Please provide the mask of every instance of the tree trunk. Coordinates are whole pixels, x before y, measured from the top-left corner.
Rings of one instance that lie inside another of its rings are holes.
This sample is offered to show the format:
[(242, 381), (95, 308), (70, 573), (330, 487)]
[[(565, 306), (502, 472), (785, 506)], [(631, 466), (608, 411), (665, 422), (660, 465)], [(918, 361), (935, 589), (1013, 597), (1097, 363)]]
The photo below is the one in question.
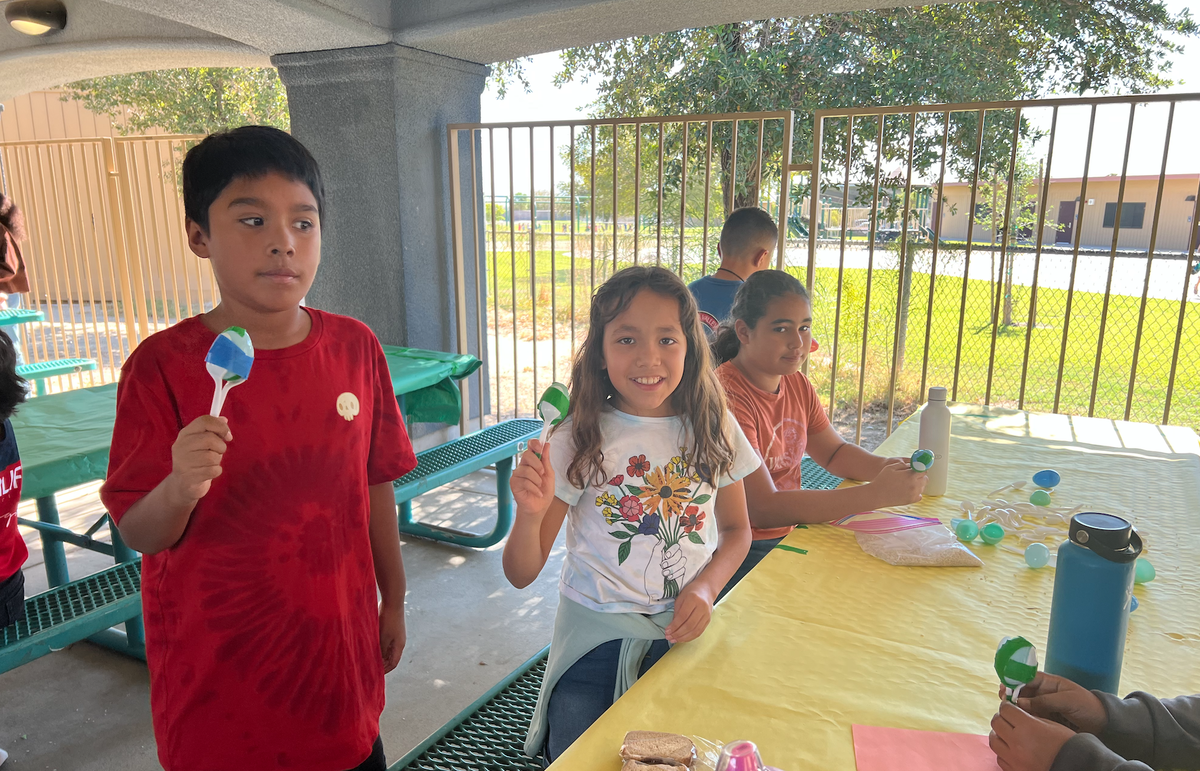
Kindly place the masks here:
[[(996, 268), (997, 219), (996, 215), (997, 199), (997, 189), (998, 183), (994, 176), (991, 186), (991, 272), (990, 274), (993, 278), (993, 282), (997, 283), (1001, 281), (1001, 277), (997, 275)], [(999, 306), (993, 305), (992, 322), (995, 326), (999, 312)], [(995, 303), (994, 292), (990, 302)]]
[(1004, 313), (1003, 326), (1012, 326), (1014, 322), (1012, 314), (1013, 308), (1012, 296), (1013, 278), (1012, 262), (1011, 255), (1006, 264), (1005, 290), (1004, 301)]
[(727, 220), (729, 216), (736, 207), (735, 196), (735, 182), (732, 176), (731, 161), (732, 155), (730, 146), (721, 147), (719, 154), (719, 174), (721, 193), (721, 203), (724, 216)]
[[(734, 175), (736, 160), (733, 151), (737, 129), (737, 123), (730, 121), (730, 142), (720, 149), (720, 174), (723, 210), (726, 219), (735, 209), (756, 203), (757, 190), (752, 191), (748, 189), (739, 195), (737, 188), (737, 180)], [(726, 52), (733, 58), (743, 57), (746, 52), (745, 37), (746, 25), (741, 23), (726, 25), (729, 33), (725, 43)], [(743, 175), (747, 180), (752, 178), (743, 171)]]
[[(1037, 207), (1034, 212), (1041, 212), (1045, 203), (1042, 199), (1042, 193), (1044, 189), (1043, 178), (1044, 171), (1043, 160), (1039, 159), (1037, 183)], [(1036, 327), (1036, 299), (1031, 289), (1030, 302), (1029, 328), (1026, 334), (1032, 334), (1032, 330)], [(1043, 235), (1039, 226), (1039, 222), (1035, 221), (1034, 247), (1040, 254)], [(1032, 283), (1036, 284), (1037, 277), (1035, 273)], [(1039, 217), (1044, 220), (1044, 213)]]
[[(1003, 325), (1007, 327), (1013, 325), (1012, 312), (1012, 254), (1006, 254), (1002, 256), (1002, 270), (1005, 272), (1004, 281), (1003, 314)], [(1009, 202), (1006, 197), (1005, 202), (1006, 212), (1011, 207), (1015, 205), (1014, 202)]]
[(899, 315), (899, 332), (897, 342), (897, 375), (904, 369), (907, 333), (907, 329), (909, 321), (909, 310), (915, 258), (912, 252), (913, 250), (905, 245), (900, 267), (900, 293), (897, 311)]

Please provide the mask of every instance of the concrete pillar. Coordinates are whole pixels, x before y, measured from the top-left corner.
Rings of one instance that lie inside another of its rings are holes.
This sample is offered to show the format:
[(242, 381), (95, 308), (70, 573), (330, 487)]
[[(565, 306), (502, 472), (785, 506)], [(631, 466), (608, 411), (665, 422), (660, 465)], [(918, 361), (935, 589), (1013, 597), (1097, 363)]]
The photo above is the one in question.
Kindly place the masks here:
[[(356, 317), (369, 325), (384, 343), (448, 351), (456, 347), (448, 155), (445, 125), (451, 123), (480, 121), (479, 99), (489, 69), (485, 66), (394, 44), (288, 54), (271, 57), (288, 91), (292, 133), (310, 149), (321, 166), (327, 193), (327, 210), (323, 223), (322, 265), (307, 301), (311, 306)], [(471, 353), (477, 351), (478, 310), (470, 299), (467, 303)], [(468, 263), (468, 299), (474, 295), (473, 271)], [(478, 254), (476, 244), (465, 244), (468, 261)], [(462, 180), (470, 191), (469, 177)]]

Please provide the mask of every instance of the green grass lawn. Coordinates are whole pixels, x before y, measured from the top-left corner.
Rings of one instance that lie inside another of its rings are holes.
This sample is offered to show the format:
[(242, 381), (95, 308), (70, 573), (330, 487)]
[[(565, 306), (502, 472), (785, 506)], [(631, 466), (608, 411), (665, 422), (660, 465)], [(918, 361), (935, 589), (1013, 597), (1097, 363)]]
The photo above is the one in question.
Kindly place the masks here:
[[(958, 342), (963, 282), (961, 278), (939, 276), (933, 298), (928, 357), (925, 352), (926, 316), (929, 306), (929, 275), (914, 275), (903, 367), (896, 386), (901, 400), (923, 402), (919, 391), (922, 366), (927, 366), (927, 384), (954, 387), (956, 357), (958, 361), (958, 401), (984, 402), (991, 361), (991, 403), (1016, 406), (1020, 400), (1031, 288), (1013, 286), (1013, 327), (998, 327), (992, 359), (992, 284), (978, 280), (968, 281), (960, 350)], [(1094, 415), (1124, 419), (1141, 298), (1113, 295), (1110, 299), (1097, 375), (1096, 365), (1104, 295), (1077, 291), (1073, 298), (1064, 357), (1062, 351), (1068, 292), (1041, 288), (1029, 348), (1023, 407), (1038, 411), (1053, 411), (1058, 394), (1058, 412), (1088, 415), (1095, 377)], [(1131, 420), (1162, 423), (1179, 315), (1179, 301), (1147, 300), (1130, 414)], [(876, 270), (873, 282), (868, 336), (865, 397), (868, 402), (886, 399), (895, 331), (897, 283), (896, 270)], [(844, 276), (838, 342), (838, 401), (853, 401), (857, 394), (866, 290), (866, 270), (847, 270)], [(1200, 428), (1200, 304), (1189, 303), (1186, 307), (1169, 422)], [(824, 347), (820, 355), (832, 355), (838, 271), (817, 269), (813, 331)], [(828, 366), (809, 369), (815, 383), (827, 396), (832, 370)]]
[[(955, 365), (958, 358), (957, 400), (985, 402), (991, 360), (991, 403), (1017, 407), (1020, 399), (1031, 288), (1014, 285), (1012, 303), (1013, 326), (999, 325), (992, 359), (994, 285), (983, 280), (969, 280), (959, 349), (959, 332), (963, 279), (939, 275), (934, 293), (927, 360), (925, 344), (929, 291), (929, 274), (917, 272), (913, 278), (903, 364), (897, 379), (897, 398), (904, 403), (919, 404), (922, 366), (927, 367), (926, 384), (955, 387)], [(1040, 288), (1028, 356), (1023, 407), (1038, 411), (1054, 411), (1057, 391), (1059, 412), (1103, 417), (1124, 419), (1141, 298), (1111, 295), (1093, 403), (1092, 394), (1104, 297), (1100, 293), (1074, 292), (1064, 357), (1062, 346), (1068, 292)], [(489, 314), (495, 301), (501, 328), (530, 340), (535, 306), (539, 340), (548, 338), (552, 319), (559, 338), (569, 335), (572, 307), (570, 238), (559, 237), (552, 261), (548, 238), (538, 251), (532, 272), (529, 252), (498, 252), (494, 270), (489, 252)], [(822, 346), (810, 368), (810, 376), (827, 401), (831, 382), (835, 321), (838, 315), (836, 400), (839, 409), (855, 406), (858, 395), (868, 271), (845, 270), (839, 314), (836, 269), (818, 268), (814, 288), (814, 334)], [(1149, 299), (1146, 306), (1129, 418), (1138, 421), (1162, 423), (1180, 313), (1179, 301)], [(863, 392), (865, 404), (885, 402), (888, 396), (899, 278), (895, 269), (878, 268), (873, 272)], [(1200, 303), (1186, 304), (1168, 422), (1200, 429)], [(585, 334), (594, 267), (587, 257), (590, 240), (576, 240), (574, 310), (577, 339)], [(598, 239), (594, 283), (602, 283), (614, 270), (611, 242)], [(699, 238), (687, 240), (683, 278), (688, 282), (701, 275)], [(632, 235), (618, 242), (617, 268), (633, 264)], [(673, 269), (678, 260), (678, 241), (663, 262)], [(655, 239), (642, 237), (641, 248), (654, 247)], [(802, 279), (803, 268), (788, 269)], [(710, 250), (716, 247), (710, 232)]]

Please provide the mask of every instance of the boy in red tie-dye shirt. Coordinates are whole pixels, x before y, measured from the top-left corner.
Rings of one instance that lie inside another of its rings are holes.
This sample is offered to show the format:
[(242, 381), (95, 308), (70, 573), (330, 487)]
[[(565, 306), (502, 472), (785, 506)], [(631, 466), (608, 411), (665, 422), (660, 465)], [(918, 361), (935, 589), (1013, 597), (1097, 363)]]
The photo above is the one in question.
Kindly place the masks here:
[[(146, 339), (123, 365), (108, 476), (100, 495), (128, 544), (144, 554), (142, 584), (152, 707), (159, 758), (167, 771), (286, 768), (334, 771), (386, 768), (377, 725), (384, 703), (384, 674), (396, 666), (405, 643), (403, 573), (391, 482), (415, 466), (380, 344), (366, 326), (352, 319), (300, 306), (319, 265), (323, 190), (315, 160), (299, 142), (277, 129), (253, 126), (210, 136), (190, 151), (182, 169), (187, 233), (191, 250), (211, 263), (222, 296), (218, 307)], [(203, 360), (216, 335), (232, 325), (247, 329), (256, 349), (250, 378), (230, 391), (220, 418), (209, 416), (214, 386)]]

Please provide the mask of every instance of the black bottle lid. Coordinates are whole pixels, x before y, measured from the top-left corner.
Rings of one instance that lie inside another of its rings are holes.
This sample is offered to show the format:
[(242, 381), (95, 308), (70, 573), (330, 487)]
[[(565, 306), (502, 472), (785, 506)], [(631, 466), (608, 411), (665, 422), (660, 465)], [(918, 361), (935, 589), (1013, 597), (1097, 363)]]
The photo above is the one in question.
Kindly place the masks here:
[(1141, 554), (1142, 548), (1141, 538), (1128, 521), (1116, 516), (1097, 512), (1085, 512), (1073, 516), (1070, 523), (1069, 537), (1072, 542), (1084, 547), (1110, 561), (1124, 564), (1132, 562)]

